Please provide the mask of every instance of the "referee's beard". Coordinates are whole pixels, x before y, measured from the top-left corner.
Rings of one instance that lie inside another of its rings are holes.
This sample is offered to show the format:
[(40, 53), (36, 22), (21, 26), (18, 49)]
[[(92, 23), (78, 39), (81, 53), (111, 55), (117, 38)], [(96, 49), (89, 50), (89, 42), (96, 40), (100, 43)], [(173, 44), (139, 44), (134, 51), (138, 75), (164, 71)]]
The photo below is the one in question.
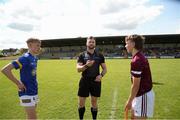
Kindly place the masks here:
[(96, 49), (95, 48), (95, 46), (91, 45), (86, 47), (90, 50)]

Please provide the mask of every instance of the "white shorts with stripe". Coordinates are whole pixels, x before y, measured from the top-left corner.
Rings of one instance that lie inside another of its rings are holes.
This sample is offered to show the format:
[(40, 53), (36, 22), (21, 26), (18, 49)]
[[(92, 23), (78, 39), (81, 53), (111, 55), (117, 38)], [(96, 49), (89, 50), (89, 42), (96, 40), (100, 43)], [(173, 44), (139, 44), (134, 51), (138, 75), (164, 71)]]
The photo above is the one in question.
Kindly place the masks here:
[(135, 97), (132, 103), (132, 108), (134, 112), (134, 115), (138, 117), (153, 117), (154, 107), (154, 98), (155, 100), (154, 95), (155, 97), (153, 90), (150, 91), (146, 93), (141, 96), (137, 97)]
[(36, 106), (37, 103), (39, 102), (38, 95), (31, 96), (27, 95), (26, 95), (19, 97), (20, 101), (20, 105), (25, 107), (29, 107)]

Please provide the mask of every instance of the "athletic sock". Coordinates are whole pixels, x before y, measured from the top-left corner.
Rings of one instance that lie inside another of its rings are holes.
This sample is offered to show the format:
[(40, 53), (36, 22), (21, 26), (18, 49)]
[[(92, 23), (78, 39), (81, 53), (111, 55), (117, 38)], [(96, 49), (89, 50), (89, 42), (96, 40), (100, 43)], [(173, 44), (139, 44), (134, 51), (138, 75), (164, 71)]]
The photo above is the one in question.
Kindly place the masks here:
[(91, 107), (91, 111), (93, 120), (96, 120), (98, 109), (96, 108)]
[(78, 108), (79, 115), (79, 119), (82, 120), (85, 112), (85, 107), (81, 107), (83, 108)]

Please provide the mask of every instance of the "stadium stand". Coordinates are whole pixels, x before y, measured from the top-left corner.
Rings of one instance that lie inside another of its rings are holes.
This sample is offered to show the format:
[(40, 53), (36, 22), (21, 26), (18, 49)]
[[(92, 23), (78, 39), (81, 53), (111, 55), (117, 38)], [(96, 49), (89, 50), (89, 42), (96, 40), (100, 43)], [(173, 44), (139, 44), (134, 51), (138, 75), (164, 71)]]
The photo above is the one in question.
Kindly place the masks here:
[[(86, 45), (86, 38), (82, 38), (80, 37), (78, 38), (72, 38), (60, 39), (42, 40), (42, 53), (39, 57), (43, 59), (71, 59), (76, 58), (79, 54), (81, 52), (87, 49), (86, 48), (85, 43)], [(147, 57), (152, 58), (180, 58), (180, 34), (168, 34), (164, 35), (144, 35), (146, 38), (144, 52)], [(124, 46), (125, 44), (124, 40), (125, 36), (107, 36), (103, 37), (96, 37), (97, 50), (102, 52), (106, 58), (128, 58), (129, 55), (127, 53)]]

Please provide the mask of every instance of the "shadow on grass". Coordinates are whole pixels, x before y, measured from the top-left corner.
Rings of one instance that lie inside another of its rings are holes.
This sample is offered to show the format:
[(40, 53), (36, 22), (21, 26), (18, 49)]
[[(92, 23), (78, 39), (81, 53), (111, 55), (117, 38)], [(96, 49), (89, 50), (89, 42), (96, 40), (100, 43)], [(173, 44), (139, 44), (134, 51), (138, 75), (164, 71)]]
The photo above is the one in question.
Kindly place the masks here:
[(153, 81), (153, 85), (164, 85), (164, 83), (154, 82)]

